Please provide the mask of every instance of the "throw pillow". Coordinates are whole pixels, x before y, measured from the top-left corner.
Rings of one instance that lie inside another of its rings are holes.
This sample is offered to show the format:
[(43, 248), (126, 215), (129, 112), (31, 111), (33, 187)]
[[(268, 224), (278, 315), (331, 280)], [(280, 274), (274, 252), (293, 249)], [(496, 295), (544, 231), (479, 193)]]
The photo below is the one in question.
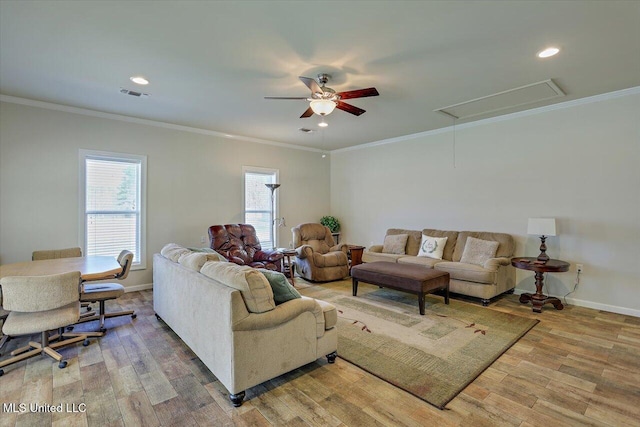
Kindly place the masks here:
[(161, 253), (164, 257), (169, 259), (174, 262), (178, 262), (179, 258), (183, 255), (190, 252), (189, 250), (177, 244), (173, 243), (169, 243), (162, 248)]
[(442, 238), (428, 236), (423, 234), (422, 237), (419, 251), (417, 257), (428, 257), (436, 259), (442, 259), (444, 251), (448, 237), (440, 237)]
[(494, 258), (497, 252), (498, 247), (500, 243), (496, 241), (488, 241), (471, 237), (467, 237), (463, 253), (460, 262), (463, 263), (474, 264), (483, 266), (486, 261), (491, 258)]
[(214, 250), (210, 248), (187, 248), (193, 252), (203, 253), (210, 254), (209, 260), (216, 260), (213, 256), (217, 257), (217, 261), (218, 260), (224, 262), (228, 261), (223, 255)]
[(287, 301), (301, 297), (300, 293), (291, 285), (286, 277), (283, 273), (266, 269), (257, 269), (264, 274), (272, 288), (275, 304), (278, 305)]
[(405, 250), (406, 244), (408, 238), (408, 234), (397, 234), (395, 235), (387, 235), (384, 240), (383, 246), (382, 253), (395, 254), (405, 254)]
[[(217, 256), (218, 254), (211, 253), (195, 252), (189, 252), (191, 253), (186, 253), (180, 256), (178, 263), (186, 267), (195, 271), (200, 271), (203, 266), (206, 262), (211, 261), (220, 262), (220, 258)], [(227, 260), (223, 258), (224, 262)]]

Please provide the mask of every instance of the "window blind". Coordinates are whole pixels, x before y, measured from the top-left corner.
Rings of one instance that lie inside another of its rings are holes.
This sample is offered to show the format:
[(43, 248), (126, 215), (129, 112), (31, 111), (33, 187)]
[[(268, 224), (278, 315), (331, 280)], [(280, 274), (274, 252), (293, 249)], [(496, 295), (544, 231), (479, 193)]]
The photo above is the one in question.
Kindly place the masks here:
[(141, 254), (141, 176), (142, 162), (138, 160), (119, 158), (85, 157), (85, 250), (87, 255), (95, 255), (116, 256), (124, 249), (131, 251), (134, 255), (133, 263), (139, 263)]
[(245, 223), (253, 225), (256, 230), (256, 233), (263, 249), (270, 249), (274, 247), (273, 228), (273, 219), (271, 215), (271, 190), (264, 185), (276, 182), (276, 172), (245, 172)]

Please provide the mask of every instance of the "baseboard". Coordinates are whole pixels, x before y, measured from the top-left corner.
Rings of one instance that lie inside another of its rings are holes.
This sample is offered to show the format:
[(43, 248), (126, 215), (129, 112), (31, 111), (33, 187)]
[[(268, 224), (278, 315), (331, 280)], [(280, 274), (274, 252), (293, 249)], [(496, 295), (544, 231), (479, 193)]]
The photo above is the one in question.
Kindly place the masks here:
[[(640, 310), (604, 304), (591, 301), (583, 300), (567, 297), (566, 300), (567, 304), (588, 308), (636, 317), (640, 317)], [(533, 292), (532, 290), (520, 289), (514, 289), (514, 293), (518, 295), (529, 292)], [(562, 296), (551, 295), (557, 297), (564, 303), (566, 299)]]
[(146, 290), (154, 288), (152, 283), (148, 283), (148, 284), (135, 285), (131, 286), (125, 286), (125, 292), (132, 292)]

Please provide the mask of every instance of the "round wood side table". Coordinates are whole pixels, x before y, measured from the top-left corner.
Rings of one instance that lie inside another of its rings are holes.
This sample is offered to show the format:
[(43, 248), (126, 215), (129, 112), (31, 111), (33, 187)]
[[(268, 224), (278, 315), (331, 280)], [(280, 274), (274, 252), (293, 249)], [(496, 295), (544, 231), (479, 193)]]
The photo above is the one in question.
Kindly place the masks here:
[(516, 268), (535, 272), (535, 279), (536, 291), (534, 294), (528, 293), (521, 294), (519, 300), (522, 303), (527, 303), (531, 300), (533, 312), (541, 313), (543, 304), (551, 303), (557, 310), (562, 310), (564, 307), (562, 303), (558, 298), (545, 295), (542, 293), (544, 282), (544, 273), (567, 272), (569, 269), (570, 264), (564, 261), (554, 259), (550, 259), (544, 263), (538, 261), (536, 257), (519, 257), (511, 259), (511, 264)]

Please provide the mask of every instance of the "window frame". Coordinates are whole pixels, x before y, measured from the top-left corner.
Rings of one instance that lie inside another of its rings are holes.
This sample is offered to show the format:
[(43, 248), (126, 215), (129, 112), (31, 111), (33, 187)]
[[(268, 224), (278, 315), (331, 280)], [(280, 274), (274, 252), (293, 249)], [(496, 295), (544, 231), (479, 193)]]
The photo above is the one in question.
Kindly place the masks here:
[[(242, 166), (242, 202), (243, 222), (247, 224), (246, 195), (246, 174), (249, 173), (264, 174), (273, 175), (275, 178), (275, 183), (279, 183), (279, 169), (251, 166)], [(279, 218), (279, 191), (276, 190), (274, 196), (274, 213), (271, 219), (270, 236), (273, 243), (273, 247), (279, 247), (278, 244), (277, 228), (274, 223), (274, 218)], [(265, 249), (272, 249), (270, 248), (265, 248), (263, 242), (261, 241), (261, 246)], [(269, 204), (271, 204), (271, 200), (269, 198)]]
[(140, 203), (139, 214), (138, 239), (140, 253), (138, 262), (132, 263), (131, 270), (143, 270), (147, 268), (146, 234), (147, 217), (146, 216), (147, 192), (147, 156), (143, 155), (92, 150), (79, 149), (79, 163), (80, 167), (79, 178), (79, 246), (82, 248), (83, 254), (87, 254), (87, 222), (86, 199), (86, 160), (91, 159), (111, 161), (116, 161), (140, 164), (140, 184), (139, 193)]

